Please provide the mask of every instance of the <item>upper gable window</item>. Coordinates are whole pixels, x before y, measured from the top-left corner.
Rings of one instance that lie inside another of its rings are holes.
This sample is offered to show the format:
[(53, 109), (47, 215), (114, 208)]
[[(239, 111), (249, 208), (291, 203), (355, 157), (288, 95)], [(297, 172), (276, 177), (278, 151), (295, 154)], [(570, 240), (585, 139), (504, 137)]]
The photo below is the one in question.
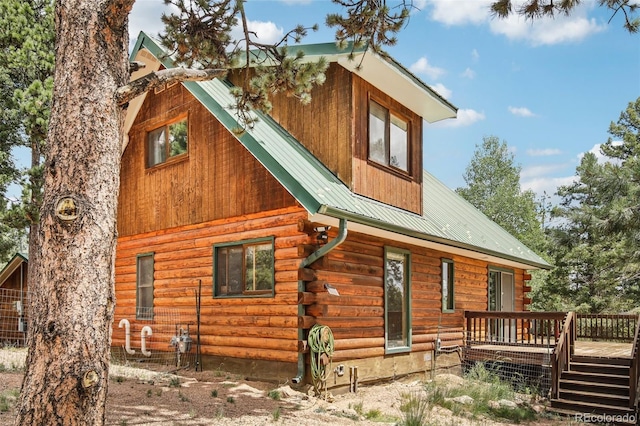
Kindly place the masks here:
[(172, 159), (186, 154), (188, 150), (188, 122), (187, 117), (183, 119), (166, 124), (149, 132), (147, 136), (147, 167), (152, 167), (166, 162)]
[(369, 104), (369, 160), (373, 161), (382, 165), (391, 167), (405, 172), (409, 172), (409, 122), (394, 113), (387, 108), (370, 99)]

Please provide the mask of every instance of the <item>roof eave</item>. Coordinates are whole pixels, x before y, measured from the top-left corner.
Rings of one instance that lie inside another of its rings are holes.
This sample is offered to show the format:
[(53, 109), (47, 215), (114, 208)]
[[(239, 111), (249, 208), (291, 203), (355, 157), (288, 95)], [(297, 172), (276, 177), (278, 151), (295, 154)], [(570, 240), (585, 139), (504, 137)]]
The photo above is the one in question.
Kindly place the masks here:
[(340, 219), (346, 219), (363, 225), (385, 230), (393, 233), (402, 235), (424, 241), (443, 245), (502, 259), (519, 264), (525, 269), (543, 269), (548, 270), (552, 268), (551, 265), (496, 251), (458, 241), (451, 240), (420, 232), (398, 225), (363, 216), (326, 205), (322, 205), (318, 210), (318, 214), (330, 216)]

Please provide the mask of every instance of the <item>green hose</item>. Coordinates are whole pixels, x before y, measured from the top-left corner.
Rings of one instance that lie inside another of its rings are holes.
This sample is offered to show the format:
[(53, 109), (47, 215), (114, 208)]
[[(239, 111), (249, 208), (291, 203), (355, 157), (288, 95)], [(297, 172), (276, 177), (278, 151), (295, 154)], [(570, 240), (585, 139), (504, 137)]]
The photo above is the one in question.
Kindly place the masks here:
[[(311, 358), (310, 362), (312, 382), (317, 393), (321, 394), (324, 388), (326, 398), (327, 392), (327, 387), (326, 383), (331, 369), (331, 362), (334, 351), (334, 338), (331, 329), (327, 326), (316, 324), (310, 330), (308, 336), (308, 342)], [(327, 364), (330, 366), (329, 369), (326, 368)]]

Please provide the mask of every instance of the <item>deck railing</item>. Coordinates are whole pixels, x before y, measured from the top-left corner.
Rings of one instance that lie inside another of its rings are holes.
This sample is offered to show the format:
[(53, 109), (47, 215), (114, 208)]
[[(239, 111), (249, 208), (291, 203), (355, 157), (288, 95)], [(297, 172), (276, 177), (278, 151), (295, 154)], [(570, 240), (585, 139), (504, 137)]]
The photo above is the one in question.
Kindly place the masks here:
[(636, 321), (635, 334), (632, 349), (629, 383), (630, 397), (630, 408), (637, 408), (639, 399), (638, 388), (640, 385), (640, 367), (638, 359), (638, 356), (640, 352), (640, 315), (636, 317)]
[(563, 371), (566, 371), (570, 369), (571, 356), (573, 355), (575, 347), (576, 332), (576, 316), (574, 312), (569, 312), (566, 317), (563, 328), (558, 340), (552, 362), (552, 398), (558, 398), (560, 377)]
[(633, 342), (636, 335), (636, 327), (638, 316), (626, 314), (577, 314), (576, 318), (577, 338), (582, 339), (610, 341), (629, 342)]
[(491, 343), (502, 344), (507, 343), (537, 346), (548, 346), (553, 345), (560, 334), (566, 313), (562, 312), (530, 312), (526, 311), (516, 312), (492, 311), (465, 311), (466, 325), (466, 344)]

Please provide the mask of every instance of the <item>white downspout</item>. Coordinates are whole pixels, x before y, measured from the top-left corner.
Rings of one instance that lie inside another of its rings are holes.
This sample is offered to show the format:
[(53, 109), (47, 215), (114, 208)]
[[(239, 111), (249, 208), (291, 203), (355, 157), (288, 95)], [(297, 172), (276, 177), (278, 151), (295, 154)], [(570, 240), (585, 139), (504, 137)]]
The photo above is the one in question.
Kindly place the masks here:
[(130, 324), (128, 320), (126, 319), (121, 319), (118, 328), (122, 328), (124, 324), (125, 332), (125, 349), (127, 353), (131, 355), (135, 354), (135, 350), (131, 349), (130, 343)]
[(149, 357), (151, 356), (151, 352), (146, 350), (146, 338), (147, 336), (151, 336), (153, 334), (152, 330), (150, 326), (144, 326), (141, 331), (141, 351), (144, 356)]

